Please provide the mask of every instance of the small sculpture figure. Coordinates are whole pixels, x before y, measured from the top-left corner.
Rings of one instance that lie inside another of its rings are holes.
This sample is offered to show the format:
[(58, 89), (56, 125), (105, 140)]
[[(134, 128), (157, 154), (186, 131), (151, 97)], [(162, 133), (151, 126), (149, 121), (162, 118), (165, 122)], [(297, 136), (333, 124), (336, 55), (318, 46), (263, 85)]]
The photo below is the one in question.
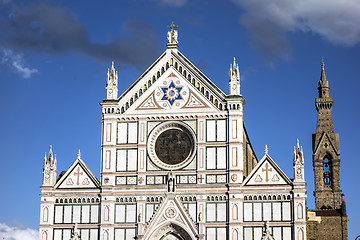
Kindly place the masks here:
[(179, 26), (174, 25), (173, 21), (172, 24), (169, 26), (168, 27), (172, 30), (167, 33), (167, 35), (168, 43), (173, 44), (177, 44), (178, 42), (177, 40), (178, 34), (177, 30), (174, 30), (174, 29)]
[(175, 183), (174, 179), (175, 180), (173, 175), (172, 172), (173, 171), (171, 171), (168, 176), (168, 192), (175, 192)]
[(72, 235), (70, 240), (78, 240), (82, 239), (80, 237), (79, 231), (78, 233), (78, 228), (77, 223), (75, 223), (74, 228), (72, 231)]

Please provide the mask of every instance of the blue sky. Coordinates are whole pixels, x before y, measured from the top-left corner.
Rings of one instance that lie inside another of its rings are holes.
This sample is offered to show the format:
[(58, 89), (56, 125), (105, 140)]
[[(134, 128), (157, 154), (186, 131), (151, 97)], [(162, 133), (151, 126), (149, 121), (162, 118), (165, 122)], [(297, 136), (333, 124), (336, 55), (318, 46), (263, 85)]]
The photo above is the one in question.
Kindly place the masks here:
[(58, 173), (68, 168), (76, 158), (77, 150), (81, 149), (83, 160), (98, 178), (100, 170), (101, 110), (99, 104), (105, 96), (106, 73), (113, 60), (119, 73), (119, 93), (123, 93), (166, 48), (166, 33), (172, 20), (179, 28), (179, 50), (222, 90), (228, 94), (228, 70), (234, 56), (237, 60), (241, 74), (241, 92), (245, 99), (244, 114), (245, 125), (258, 158), (262, 157), (265, 143), (269, 148), (269, 154), (291, 179), (293, 147), (298, 138), (304, 149), (309, 208), (314, 208), (311, 136), (315, 131), (317, 114), (314, 103), (317, 96), (317, 85), (320, 75), (320, 62), (324, 59), (327, 78), (330, 83), (330, 95), (334, 98), (333, 115), (335, 129), (340, 135), (341, 161), (341, 187), (346, 199), (349, 218), (349, 240), (359, 235), (360, 209), (357, 204), (360, 194), (359, 187), (354, 181), (358, 175), (360, 164), (357, 155), (360, 131), (359, 69), (360, 51), (360, 2), (353, 0), (301, 0), (297, 1), (277, 0), (172, 1), (168, 0), (98, 1), (51, 1), (45, 2), (0, 0), (0, 110), (0, 142), (0, 179), (3, 193), (0, 199), (0, 222), (5, 229), (37, 229), (39, 221), (40, 190), (44, 152), (52, 145), (58, 161)]

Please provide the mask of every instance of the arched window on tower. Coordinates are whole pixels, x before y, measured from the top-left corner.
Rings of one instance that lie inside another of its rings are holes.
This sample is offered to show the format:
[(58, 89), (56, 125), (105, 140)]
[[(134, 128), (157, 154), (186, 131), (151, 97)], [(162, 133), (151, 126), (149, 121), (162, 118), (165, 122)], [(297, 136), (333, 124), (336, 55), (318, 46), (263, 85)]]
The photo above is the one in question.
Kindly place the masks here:
[(300, 240), (304, 240), (304, 233), (303, 229), (299, 229), (298, 232), (298, 239)]
[(48, 207), (45, 207), (43, 210), (43, 222), (48, 222)]
[[(47, 233), (45, 230), (42, 234), (42, 240), (47, 240), (48, 238), (47, 237)], [(5, 239), (5, 238), (4, 237), (4, 239)]]
[(331, 163), (327, 157), (324, 160), (323, 168), (323, 172), (324, 186), (327, 187), (331, 187), (332, 182), (331, 181), (331, 174), (332, 176), (331, 171)]
[(238, 232), (236, 229), (234, 230), (232, 236), (233, 234), (232, 239), (234, 240), (238, 240)]
[(232, 215), (234, 220), (237, 220), (238, 218), (238, 207), (235, 203), (232, 208)]
[(104, 240), (109, 240), (109, 235), (108, 231), (104, 230), (103, 239)]
[(107, 206), (105, 206), (104, 211), (104, 221), (109, 221), (109, 207)]
[(297, 218), (299, 219), (303, 219), (303, 206), (300, 202), (297, 207)]

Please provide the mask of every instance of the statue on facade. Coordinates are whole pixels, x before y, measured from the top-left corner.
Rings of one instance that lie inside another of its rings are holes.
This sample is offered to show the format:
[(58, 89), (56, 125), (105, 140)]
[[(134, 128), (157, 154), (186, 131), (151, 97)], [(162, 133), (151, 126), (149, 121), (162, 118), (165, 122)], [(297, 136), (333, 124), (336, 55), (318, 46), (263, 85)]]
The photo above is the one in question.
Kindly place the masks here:
[(173, 175), (172, 170), (168, 175), (167, 184), (168, 182), (168, 192), (175, 192), (175, 179)]
[(167, 33), (168, 44), (178, 44), (178, 32), (179, 31), (175, 30), (174, 29), (179, 26), (174, 25), (173, 21), (172, 24), (169, 26), (168, 27), (172, 30)]

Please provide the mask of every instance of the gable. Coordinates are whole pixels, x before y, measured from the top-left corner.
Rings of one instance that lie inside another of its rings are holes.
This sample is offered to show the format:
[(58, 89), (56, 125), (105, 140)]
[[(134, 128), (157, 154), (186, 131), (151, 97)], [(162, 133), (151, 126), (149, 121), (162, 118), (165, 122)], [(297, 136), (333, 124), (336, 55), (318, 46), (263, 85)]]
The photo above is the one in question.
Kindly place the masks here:
[(244, 181), (243, 185), (248, 185), (246, 186), (255, 185), (287, 185), (292, 184), (290, 180), (276, 164), (266, 153), (260, 162), (259, 162)]
[[(314, 154), (317, 154), (319, 150), (320, 151), (321, 151), (325, 149), (329, 151), (333, 150), (334, 153), (338, 155), (339, 154), (338, 149), (339, 149), (338, 146), (334, 145), (333, 141), (331, 139), (328, 134), (329, 133), (324, 132), (319, 141), (318, 144), (315, 149)], [(325, 147), (320, 147), (323, 146)], [(336, 142), (335, 144), (337, 144)]]
[[(188, 112), (197, 108), (207, 108), (211, 111), (217, 111), (225, 109), (225, 94), (181, 54), (177, 51), (173, 51), (168, 49), (149, 69), (122, 94), (117, 103), (122, 114), (132, 114), (136, 111), (148, 112), (152, 110), (174, 110), (178, 111), (185, 110)], [(169, 88), (180, 91), (178, 96), (168, 94), (176, 94), (172, 91), (167, 92)]]
[(200, 94), (198, 90), (174, 70), (171, 68), (162, 76), (149, 88), (145, 94), (144, 94), (127, 110), (126, 114), (143, 113), (147, 114), (153, 111), (156, 113), (167, 112), (197, 112), (201, 109), (210, 112), (218, 112), (218, 110), (213, 103)]
[(98, 188), (99, 186), (99, 182), (87, 167), (83, 161), (79, 158), (78, 158), (66, 172), (58, 181), (55, 186), (55, 188), (61, 189), (74, 188)]
[(151, 236), (159, 229), (163, 226), (170, 224), (174, 224), (179, 226), (183, 229), (189, 234), (195, 236), (197, 232), (195, 224), (189, 215), (186, 211), (183, 206), (175, 196), (170, 193), (165, 200), (161, 204), (152, 217), (150, 221), (147, 225), (147, 227), (144, 234), (145, 238)]

